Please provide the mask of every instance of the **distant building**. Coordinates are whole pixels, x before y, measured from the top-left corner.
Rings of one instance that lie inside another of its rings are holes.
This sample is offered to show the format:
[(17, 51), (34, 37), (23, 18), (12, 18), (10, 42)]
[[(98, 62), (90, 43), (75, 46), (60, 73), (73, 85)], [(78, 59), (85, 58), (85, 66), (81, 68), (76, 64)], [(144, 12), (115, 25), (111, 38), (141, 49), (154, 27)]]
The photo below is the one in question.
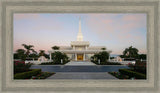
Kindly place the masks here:
[(119, 56), (115, 57), (113, 58), (115, 59), (111, 59), (114, 61), (121, 62), (124, 60)]
[[(51, 57), (51, 53), (53, 53), (57, 51), (65, 53), (68, 55), (71, 61), (90, 61), (90, 57), (96, 53), (103, 52), (101, 51), (106, 51), (110, 53), (112, 52), (108, 50), (107, 49), (105, 46), (90, 46), (90, 45), (89, 41), (83, 41), (83, 35), (81, 31), (81, 19), (79, 19), (79, 31), (77, 37), (77, 41), (71, 41), (71, 45), (70, 43), (71, 46), (58, 46), (61, 48), (58, 50), (52, 50), (48, 51), (50, 54), (50, 60), (52, 59)], [(105, 48), (105, 50), (103, 50), (101, 49)]]

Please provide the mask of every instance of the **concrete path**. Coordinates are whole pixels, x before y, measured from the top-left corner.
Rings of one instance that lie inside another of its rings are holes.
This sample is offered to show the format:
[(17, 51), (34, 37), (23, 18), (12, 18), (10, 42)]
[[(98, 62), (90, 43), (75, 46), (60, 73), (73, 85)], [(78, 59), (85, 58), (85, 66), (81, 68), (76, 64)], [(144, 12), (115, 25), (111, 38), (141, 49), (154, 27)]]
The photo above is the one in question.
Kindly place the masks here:
[(48, 79), (118, 79), (116, 78), (115, 77), (111, 75), (106, 72), (66, 72), (68, 73), (64, 72), (59, 72), (47, 78)]
[(60, 72), (118, 72), (119, 69), (124, 68), (130, 68), (127, 66), (120, 65), (114, 66), (113, 65), (107, 66), (94, 65), (92, 66), (73, 66), (59, 65), (60, 66), (54, 65), (33, 65), (32, 64), (31, 69), (40, 69), (44, 72), (57, 72), (55, 73)]
[(71, 66), (84, 66), (97, 65), (92, 62), (87, 62), (83, 61), (85, 62), (82, 61), (78, 62), (80, 61), (76, 62), (69, 62), (64, 65)]

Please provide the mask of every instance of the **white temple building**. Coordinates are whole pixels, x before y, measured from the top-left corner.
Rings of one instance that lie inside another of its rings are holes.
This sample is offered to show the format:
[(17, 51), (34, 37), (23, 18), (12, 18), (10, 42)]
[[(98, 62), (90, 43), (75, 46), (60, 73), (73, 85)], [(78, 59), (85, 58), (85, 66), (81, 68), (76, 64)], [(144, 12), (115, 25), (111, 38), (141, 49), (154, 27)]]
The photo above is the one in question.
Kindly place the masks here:
[[(81, 31), (81, 19), (79, 19), (79, 31), (77, 36), (77, 40), (75, 41), (71, 41), (70, 46), (58, 46), (61, 48), (58, 50), (50, 50), (48, 51), (50, 55), (50, 60), (52, 59), (51, 57), (51, 53), (53, 53), (57, 51), (64, 53), (66, 53), (68, 57), (69, 57), (71, 61), (90, 61), (90, 57), (96, 53), (103, 52), (101, 51), (106, 51), (110, 53), (112, 52), (110, 50), (106, 50), (108, 49), (104, 46), (90, 46), (90, 45), (89, 41), (83, 41), (83, 35)], [(101, 50), (104, 48), (105, 48), (105, 50)]]

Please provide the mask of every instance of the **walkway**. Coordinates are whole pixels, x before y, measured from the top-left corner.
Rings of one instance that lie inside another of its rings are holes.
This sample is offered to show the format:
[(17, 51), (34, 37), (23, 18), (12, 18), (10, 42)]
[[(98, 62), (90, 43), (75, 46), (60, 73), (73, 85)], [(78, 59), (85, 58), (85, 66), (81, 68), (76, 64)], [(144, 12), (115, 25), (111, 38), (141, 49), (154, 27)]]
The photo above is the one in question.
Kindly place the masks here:
[[(76, 65), (78, 64), (82, 64), (82, 62), (79, 62), (75, 64), (73, 62), (69, 63), (71, 65), (33, 65), (32, 64), (31, 69), (40, 69), (44, 72), (53, 72), (57, 73), (53, 75), (46, 79), (118, 79), (114, 77), (111, 75), (107, 73), (110, 72), (119, 72), (117, 71), (121, 68), (129, 68), (128, 66), (120, 65), (107, 65), (109, 66), (101, 65), (92, 65), (94, 64), (90, 65), (87, 64), (83, 65)], [(72, 63), (74, 64), (71, 64)]]
[(97, 65), (91, 62), (87, 62), (79, 61), (77, 62), (69, 62), (64, 65), (71, 66), (84, 66), (95, 65)]
[(114, 65), (106, 66), (99, 65), (87, 66), (73, 66), (59, 65), (33, 65), (32, 64), (31, 69), (40, 69), (44, 72), (114, 72), (112, 71), (117, 72), (119, 72), (117, 71), (121, 68), (130, 68), (128, 66), (120, 65), (112, 66)]
[(66, 72), (68, 73), (64, 72), (59, 72), (53, 75), (46, 79), (118, 79), (114, 77), (106, 72)]

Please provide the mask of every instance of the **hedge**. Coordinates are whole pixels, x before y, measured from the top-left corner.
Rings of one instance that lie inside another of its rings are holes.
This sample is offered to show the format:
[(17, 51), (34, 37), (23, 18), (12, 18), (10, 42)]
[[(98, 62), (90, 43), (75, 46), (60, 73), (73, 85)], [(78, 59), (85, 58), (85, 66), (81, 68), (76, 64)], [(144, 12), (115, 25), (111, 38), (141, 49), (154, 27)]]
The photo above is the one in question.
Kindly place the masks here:
[(123, 64), (116, 62), (100, 62), (101, 63), (99, 64), (99, 62), (93, 62), (94, 63), (98, 65), (121, 65)]
[(27, 79), (32, 77), (33, 76), (41, 73), (41, 69), (31, 69), (31, 71), (20, 73), (18, 73), (14, 75), (14, 79)]
[(121, 74), (128, 75), (131, 79), (131, 77), (135, 77), (137, 79), (146, 79), (146, 75), (141, 73), (136, 72), (126, 69), (119, 69), (119, 71)]

